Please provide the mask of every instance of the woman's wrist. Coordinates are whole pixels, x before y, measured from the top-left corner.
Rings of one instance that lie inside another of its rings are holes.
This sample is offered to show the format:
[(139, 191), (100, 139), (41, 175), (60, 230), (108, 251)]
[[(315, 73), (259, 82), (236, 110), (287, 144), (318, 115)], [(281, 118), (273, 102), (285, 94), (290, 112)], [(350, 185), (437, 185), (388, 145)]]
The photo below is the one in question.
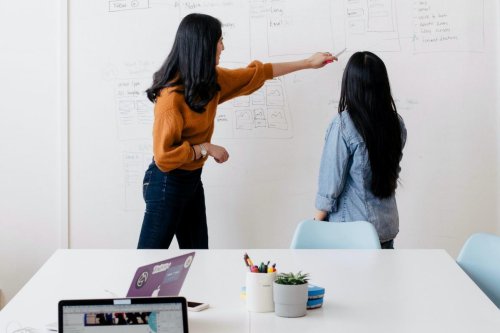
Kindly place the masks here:
[(196, 160), (196, 152), (193, 145), (190, 146), (193, 154), (193, 158), (191, 159), (192, 161)]
[(193, 161), (201, 159), (203, 157), (204, 157), (202, 153), (202, 145), (206, 153), (205, 156), (210, 156), (210, 150), (211, 144), (207, 142), (204, 142), (200, 144), (192, 145), (191, 147), (193, 151)]
[(303, 60), (304, 64), (304, 68), (302, 69), (310, 69), (314, 68), (312, 61), (310, 58), (307, 58)]
[(208, 151), (208, 143), (204, 143), (206, 142), (202, 143), (201, 143), (198, 145), (200, 153), (200, 159), (205, 158), (209, 156)]
[(194, 153), (194, 159), (193, 159), (194, 161), (199, 159), (201, 156), (200, 148), (199, 145), (193, 145), (191, 146)]
[(211, 144), (209, 142), (205, 142), (203, 143), (202, 143), (206, 151), (206, 156), (211, 156), (210, 153), (210, 148)]

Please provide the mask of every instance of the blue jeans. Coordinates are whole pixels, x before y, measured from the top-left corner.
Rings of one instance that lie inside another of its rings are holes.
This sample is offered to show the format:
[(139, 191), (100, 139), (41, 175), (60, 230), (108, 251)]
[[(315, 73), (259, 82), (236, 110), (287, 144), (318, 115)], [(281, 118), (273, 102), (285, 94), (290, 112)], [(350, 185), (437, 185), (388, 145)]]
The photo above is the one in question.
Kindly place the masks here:
[(202, 168), (192, 171), (176, 169), (169, 172), (161, 172), (153, 161), (146, 171), (143, 183), (143, 196), (146, 203), (146, 209), (138, 244), (138, 249), (168, 249), (175, 234), (180, 249), (208, 249), (208, 234), (206, 218), (204, 191), (201, 179)]

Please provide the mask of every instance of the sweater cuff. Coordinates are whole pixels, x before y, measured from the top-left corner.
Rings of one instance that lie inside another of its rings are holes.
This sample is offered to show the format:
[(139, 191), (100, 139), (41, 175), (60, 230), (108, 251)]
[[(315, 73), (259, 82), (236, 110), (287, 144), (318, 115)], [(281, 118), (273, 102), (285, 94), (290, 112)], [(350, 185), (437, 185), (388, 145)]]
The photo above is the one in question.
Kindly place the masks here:
[(273, 72), (273, 68), (272, 63), (266, 63), (262, 66), (264, 66), (264, 72), (265, 78), (266, 80), (273, 79), (274, 77)]
[(181, 146), (188, 147), (186, 148), (188, 149), (184, 148), (185, 152), (187, 150), (186, 154), (185, 161), (189, 163), (189, 162), (193, 161), (191, 159), (193, 156), (193, 150), (189, 141), (184, 141)]

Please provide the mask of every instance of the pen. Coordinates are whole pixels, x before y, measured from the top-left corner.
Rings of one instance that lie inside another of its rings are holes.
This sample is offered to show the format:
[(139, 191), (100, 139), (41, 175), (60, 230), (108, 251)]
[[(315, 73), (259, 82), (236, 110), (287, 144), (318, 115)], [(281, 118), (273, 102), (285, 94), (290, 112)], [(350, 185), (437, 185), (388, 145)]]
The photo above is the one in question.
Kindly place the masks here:
[(254, 265), (248, 254), (249, 253), (244, 253), (243, 260), (244, 258), (245, 265), (249, 268), (250, 272), (255, 273), (271, 273), (276, 272), (276, 263), (271, 264), (270, 260), (266, 261), (268, 263), (262, 262), (258, 265)]
[(245, 264), (248, 268), (249, 267), (251, 266), (248, 261), (249, 258), (247, 253), (245, 253), (243, 259), (244, 257)]
[(247, 267), (249, 267), (253, 266), (253, 262), (247, 253), (245, 253), (244, 256), (244, 260)]
[(335, 55), (333, 55), (337, 58), (344, 53), (347, 49), (345, 48), (339, 52)]

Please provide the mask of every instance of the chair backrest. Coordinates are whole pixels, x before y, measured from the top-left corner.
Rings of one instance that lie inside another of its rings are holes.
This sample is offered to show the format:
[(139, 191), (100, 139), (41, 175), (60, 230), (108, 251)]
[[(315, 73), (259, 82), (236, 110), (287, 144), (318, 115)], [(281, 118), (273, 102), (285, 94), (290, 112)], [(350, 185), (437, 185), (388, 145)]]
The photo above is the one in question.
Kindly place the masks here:
[(343, 222), (325, 222), (306, 220), (299, 223), (296, 229), (291, 245), (291, 249), (380, 249), (380, 243), (377, 232), (372, 224), (365, 221)]
[(462, 248), (457, 260), (458, 264), (490, 299), (500, 308), (500, 236), (484, 233), (477, 233), (469, 237)]

